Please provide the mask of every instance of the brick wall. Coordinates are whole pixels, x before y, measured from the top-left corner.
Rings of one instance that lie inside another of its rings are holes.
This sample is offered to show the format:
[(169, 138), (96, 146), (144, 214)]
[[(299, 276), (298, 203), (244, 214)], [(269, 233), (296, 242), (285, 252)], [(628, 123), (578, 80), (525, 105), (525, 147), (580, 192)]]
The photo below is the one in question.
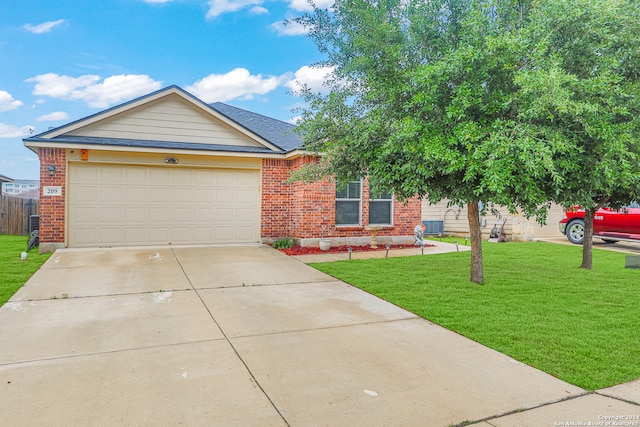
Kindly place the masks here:
[[(290, 161), (267, 159), (263, 161), (262, 180), (262, 238), (275, 239), (286, 236), (304, 239), (360, 237), (371, 236), (365, 228), (368, 224), (369, 206), (369, 188), (365, 179), (362, 188), (362, 225), (350, 227), (335, 227), (335, 183), (327, 180), (312, 183), (294, 182), (287, 182), (291, 172), (300, 169), (304, 164), (317, 161), (311, 157), (301, 157)], [(421, 223), (421, 200), (412, 198), (405, 204), (395, 200), (393, 225), (378, 232), (378, 236), (411, 236), (415, 226)]]
[[(61, 149), (47, 148), (39, 148), (40, 168), (40, 224), (39, 239), (41, 244), (52, 243), (64, 244), (65, 235), (64, 222), (66, 187), (66, 155), (65, 150)], [(62, 196), (48, 196), (43, 194), (43, 188), (48, 186), (58, 186), (62, 188)], [(53, 165), (56, 169), (51, 177), (49, 167)]]
[(265, 238), (274, 239), (287, 236), (292, 236), (291, 222), (289, 220), (291, 205), (291, 184), (286, 181), (290, 177), (291, 165), (291, 160), (269, 159), (262, 160), (262, 190), (261, 199), (262, 203), (261, 220), (261, 236)]

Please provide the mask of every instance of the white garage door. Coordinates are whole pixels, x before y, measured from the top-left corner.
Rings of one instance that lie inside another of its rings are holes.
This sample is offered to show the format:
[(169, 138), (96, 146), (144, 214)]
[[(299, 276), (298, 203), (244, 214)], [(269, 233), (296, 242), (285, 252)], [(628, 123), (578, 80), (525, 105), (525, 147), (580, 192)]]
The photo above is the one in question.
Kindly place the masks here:
[(181, 168), (177, 167), (149, 167), (121, 165), (73, 164), (69, 164), (69, 200), (68, 213), (69, 247), (91, 247), (180, 244), (235, 243), (259, 242), (260, 174), (258, 170)]

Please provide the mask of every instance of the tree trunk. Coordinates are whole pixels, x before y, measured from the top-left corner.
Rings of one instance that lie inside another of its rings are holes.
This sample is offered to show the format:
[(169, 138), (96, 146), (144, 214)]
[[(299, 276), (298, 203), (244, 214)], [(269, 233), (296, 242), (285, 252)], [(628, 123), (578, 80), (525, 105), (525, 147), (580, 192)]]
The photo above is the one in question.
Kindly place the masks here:
[(593, 232), (593, 222), (595, 214), (596, 209), (590, 208), (585, 210), (584, 227), (583, 252), (582, 250), (582, 263), (579, 268), (582, 268), (592, 270), (592, 254)]
[(481, 230), (480, 223), (479, 205), (478, 201), (472, 201), (467, 204), (468, 210), (468, 218), (470, 234), (471, 248), (471, 264), (470, 281), (473, 283), (481, 284), (484, 282), (483, 267)]

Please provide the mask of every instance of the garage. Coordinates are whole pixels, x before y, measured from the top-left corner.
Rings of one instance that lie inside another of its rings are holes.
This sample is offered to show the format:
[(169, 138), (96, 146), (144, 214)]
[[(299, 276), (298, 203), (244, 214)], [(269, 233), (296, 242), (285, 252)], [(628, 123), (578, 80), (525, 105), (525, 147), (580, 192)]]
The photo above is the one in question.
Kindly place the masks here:
[(70, 162), (68, 166), (68, 207), (67, 226), (69, 247), (96, 247), (189, 244), (250, 243), (260, 241), (260, 169), (207, 168), (171, 166), (151, 166), (120, 164), (87, 164)]

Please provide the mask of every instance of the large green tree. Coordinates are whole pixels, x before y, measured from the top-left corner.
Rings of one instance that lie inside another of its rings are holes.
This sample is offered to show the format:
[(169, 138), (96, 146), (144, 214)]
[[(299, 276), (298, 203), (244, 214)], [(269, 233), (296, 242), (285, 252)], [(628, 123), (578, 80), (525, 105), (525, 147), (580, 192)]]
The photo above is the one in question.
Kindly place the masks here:
[(553, 160), (559, 179), (549, 183), (549, 198), (565, 206), (580, 205), (585, 209), (585, 217), (582, 268), (592, 269), (592, 232), (595, 212), (605, 204), (618, 208), (638, 198), (640, 190), (640, 3), (633, 0), (548, 0), (538, 3), (531, 16), (532, 25), (527, 30), (531, 65), (522, 71), (517, 82), (522, 88), (522, 104), (521, 117), (536, 127), (542, 139), (560, 141), (568, 149)]
[(484, 281), (479, 213), (479, 202), (500, 204), (544, 218), (546, 197), (544, 183), (556, 180), (553, 158), (566, 148), (555, 140), (542, 138), (520, 114), (518, 75), (528, 66), (529, 46), (525, 29), (530, 24), (531, 2), (510, 0), (477, 1), (467, 0), (337, 0), (332, 10), (317, 9), (299, 20), (310, 28), (310, 35), (327, 59), (322, 65), (333, 68), (327, 83), (331, 91), (326, 95), (304, 91), (309, 105), (299, 127), (308, 149), (325, 153), (319, 173), (347, 180), (366, 175), (375, 188), (389, 188), (400, 198), (425, 197), (434, 203), (447, 198), (452, 204), (467, 204), (472, 251), (470, 280), (476, 284)]

